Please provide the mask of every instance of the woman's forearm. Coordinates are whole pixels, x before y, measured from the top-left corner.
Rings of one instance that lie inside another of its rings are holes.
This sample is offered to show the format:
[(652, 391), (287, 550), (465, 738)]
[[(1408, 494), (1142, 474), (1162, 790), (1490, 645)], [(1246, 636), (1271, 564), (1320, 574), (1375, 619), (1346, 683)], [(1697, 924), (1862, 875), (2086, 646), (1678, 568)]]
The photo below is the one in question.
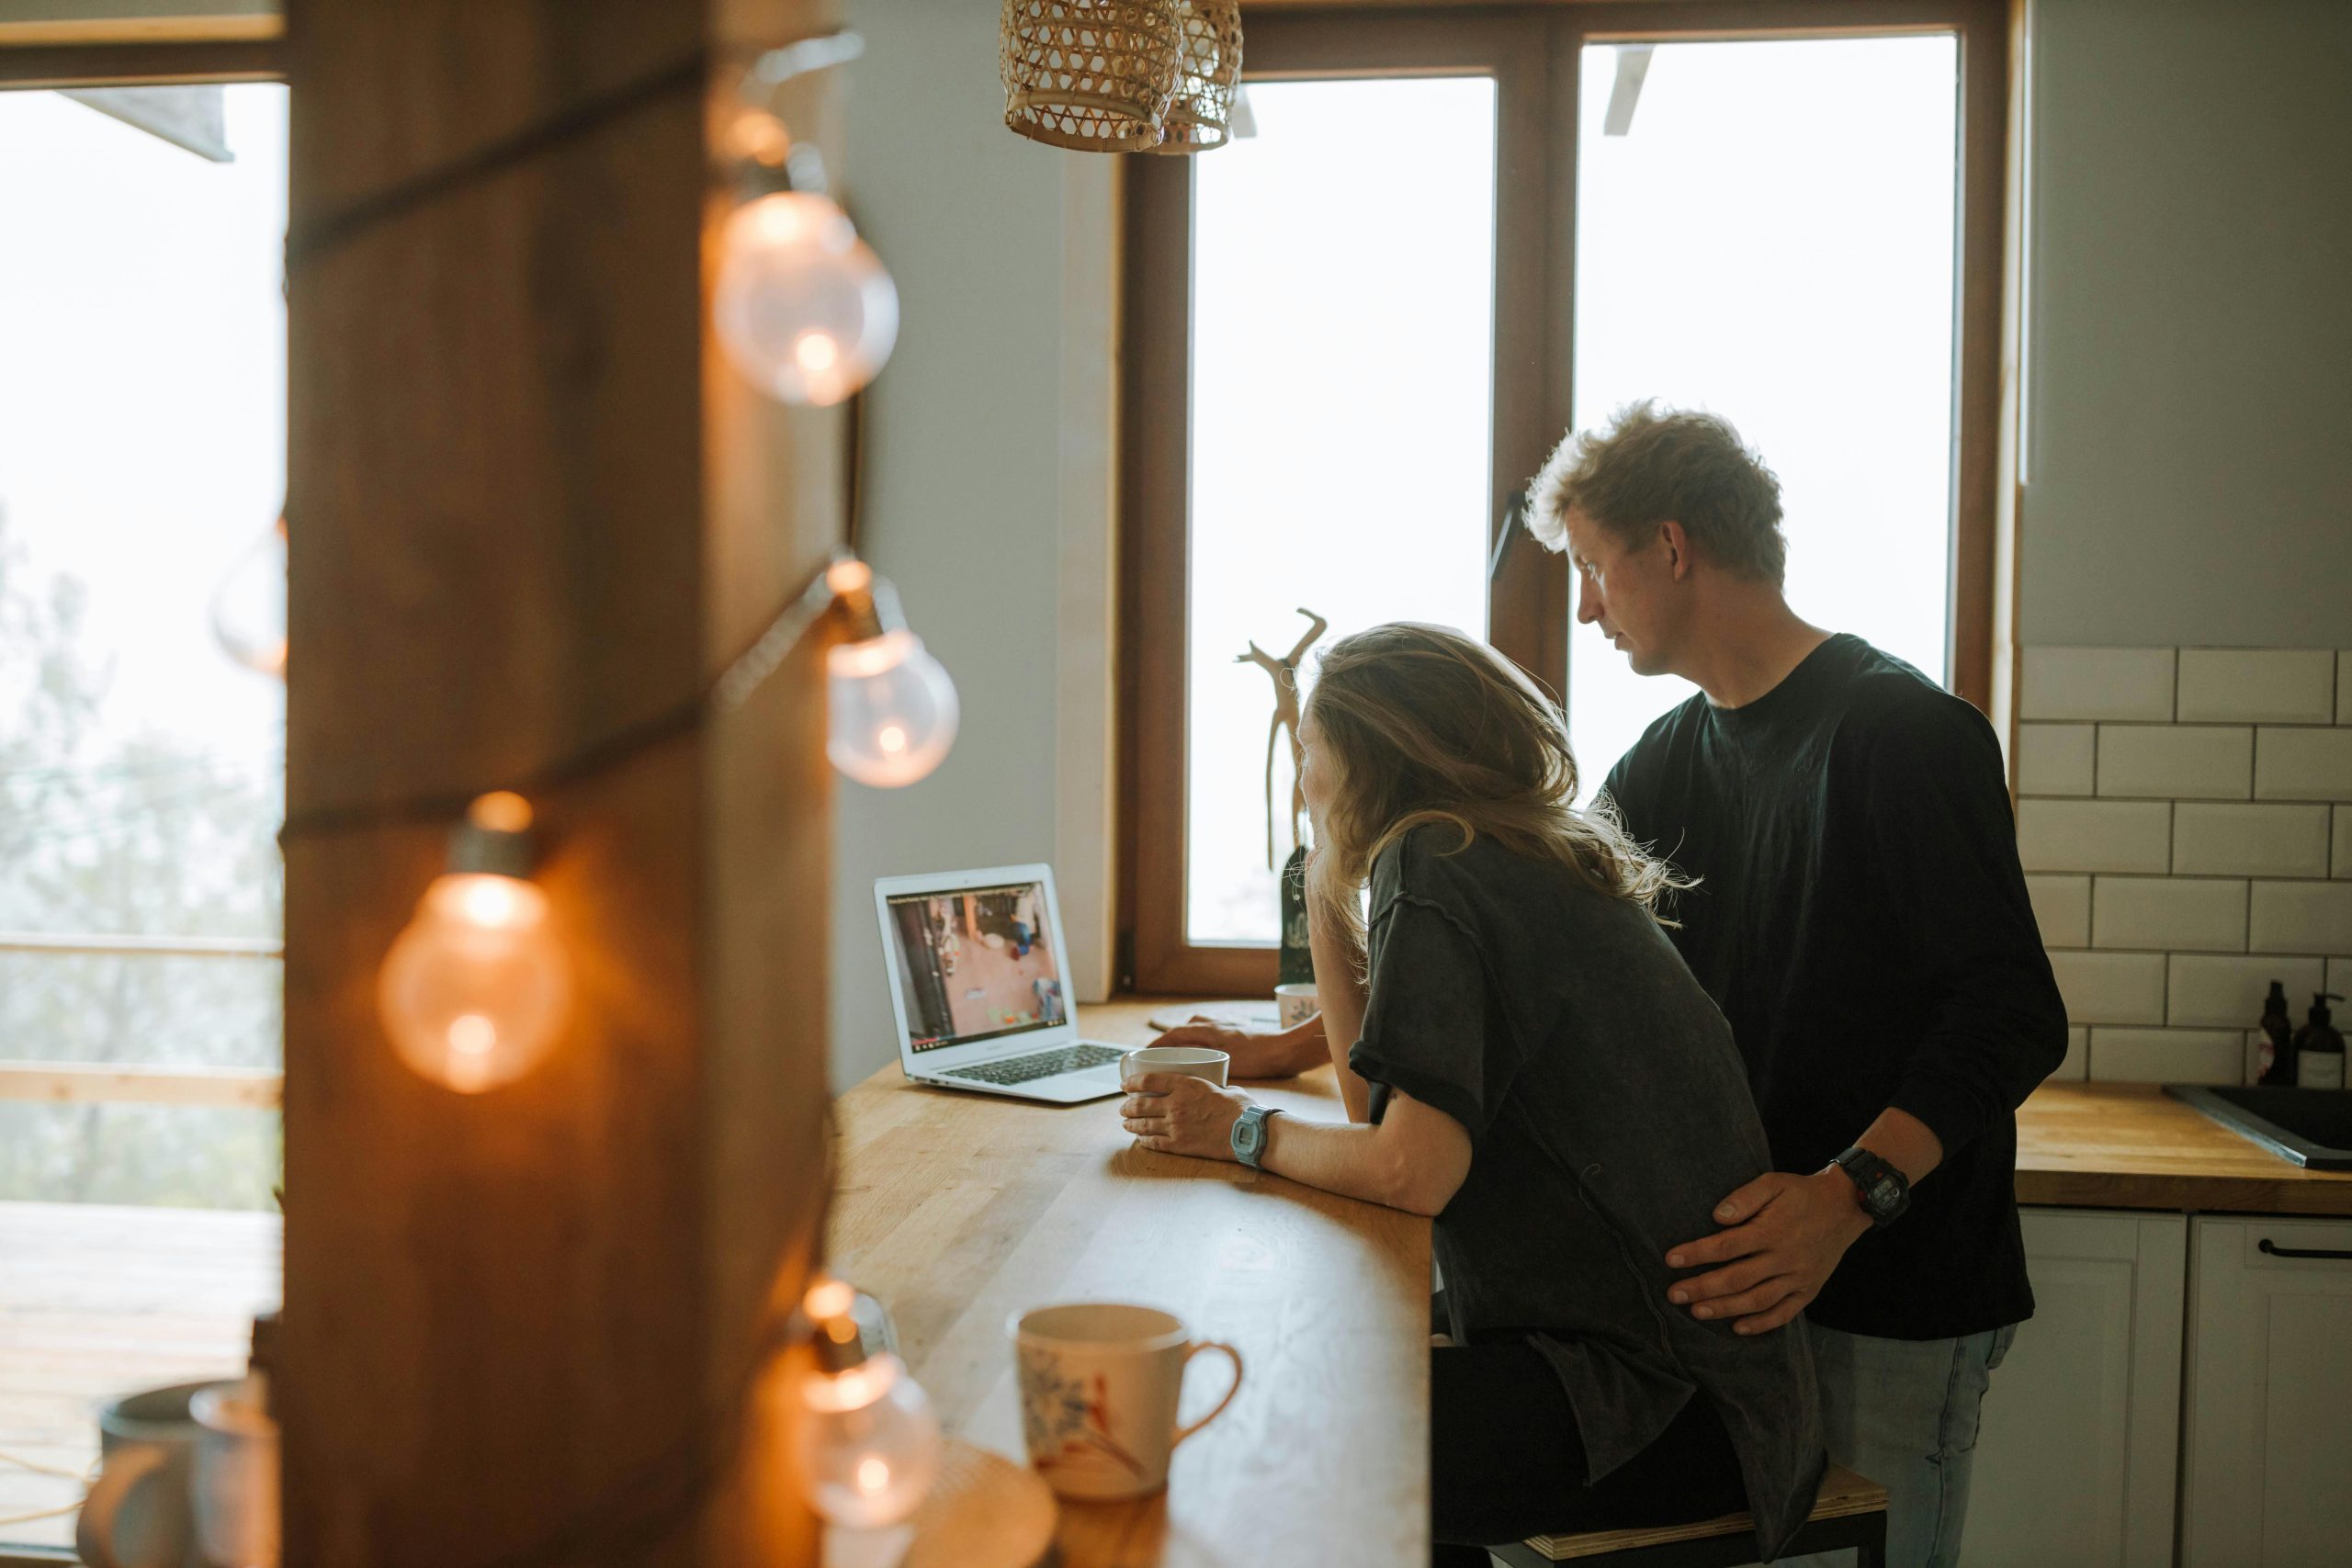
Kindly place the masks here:
[(1442, 1207), (1444, 1197), (1415, 1190), (1430, 1186), (1426, 1181), (1417, 1183), (1375, 1126), (1312, 1121), (1283, 1114), (1267, 1122), (1268, 1142), (1261, 1159), (1262, 1167), (1288, 1179), (1331, 1192), (1427, 1215)]
[(1325, 1040), (1351, 1122), (1369, 1121), (1369, 1086), (1349, 1066), (1349, 1051), (1361, 1036), (1366, 1001), (1360, 955), (1353, 952), (1351, 942), (1310, 907), (1310, 942), (1315, 968), (1317, 998)]

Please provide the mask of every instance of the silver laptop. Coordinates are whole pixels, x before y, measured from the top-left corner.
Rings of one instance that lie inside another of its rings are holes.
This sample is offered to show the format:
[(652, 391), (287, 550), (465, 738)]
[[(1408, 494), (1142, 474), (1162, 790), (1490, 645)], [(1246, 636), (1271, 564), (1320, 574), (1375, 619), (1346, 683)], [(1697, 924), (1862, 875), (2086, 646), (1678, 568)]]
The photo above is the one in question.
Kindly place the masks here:
[(904, 1072), (918, 1083), (1061, 1103), (1078, 1102), (1120, 1092), (1120, 1060), (1128, 1048), (1079, 1039), (1068, 994), (1062, 928), (1049, 866), (1031, 864), (877, 880), (875, 896)]

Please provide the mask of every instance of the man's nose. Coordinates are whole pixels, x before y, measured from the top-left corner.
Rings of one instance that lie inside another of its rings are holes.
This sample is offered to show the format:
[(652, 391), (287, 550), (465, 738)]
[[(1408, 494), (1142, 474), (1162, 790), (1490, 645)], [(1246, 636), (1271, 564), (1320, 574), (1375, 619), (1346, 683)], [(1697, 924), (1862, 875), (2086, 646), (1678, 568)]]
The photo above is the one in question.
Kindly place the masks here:
[(1591, 577), (1579, 573), (1577, 611), (1577, 618), (1579, 624), (1590, 624), (1600, 619), (1606, 606)]

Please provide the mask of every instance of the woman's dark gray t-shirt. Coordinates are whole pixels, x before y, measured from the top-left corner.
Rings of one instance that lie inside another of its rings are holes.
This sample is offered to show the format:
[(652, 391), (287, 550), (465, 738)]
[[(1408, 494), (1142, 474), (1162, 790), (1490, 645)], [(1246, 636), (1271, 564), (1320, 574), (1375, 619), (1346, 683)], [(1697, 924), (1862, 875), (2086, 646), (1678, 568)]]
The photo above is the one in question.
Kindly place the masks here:
[(1812, 1360), (1796, 1325), (1750, 1337), (1668, 1304), (1668, 1248), (1717, 1231), (1712, 1206), (1770, 1167), (1767, 1144), (1728, 1026), (1651, 916), (1636, 905), (1597, 892), (1557, 863), (1519, 855), (1483, 837), (1459, 851), (1459, 831), (1445, 824), (1419, 827), (1378, 857), (1370, 883), (1370, 1004), (1350, 1065), (1373, 1085), (1375, 1122), (1394, 1089), (1445, 1112), (1467, 1129), (1475, 1149), (1466, 1179), (1434, 1224), (1453, 1337), (1467, 1344), (1525, 1337), (1554, 1365), (1574, 1409), (1595, 1480), (1654, 1442), (1698, 1389), (1713, 1397), (1736, 1450), (1764, 1551), (1776, 1553), (1808, 1513), (1824, 1465)]

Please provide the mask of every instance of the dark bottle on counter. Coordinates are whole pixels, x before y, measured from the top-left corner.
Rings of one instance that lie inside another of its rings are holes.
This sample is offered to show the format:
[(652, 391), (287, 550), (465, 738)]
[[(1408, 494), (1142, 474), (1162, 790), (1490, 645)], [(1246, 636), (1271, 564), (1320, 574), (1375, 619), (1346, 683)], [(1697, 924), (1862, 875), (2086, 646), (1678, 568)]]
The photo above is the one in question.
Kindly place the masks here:
[(2316, 993), (2306, 1024), (2295, 1033), (2293, 1044), (2296, 1062), (2296, 1082), (2300, 1087), (2341, 1089), (2345, 1087), (2346, 1045), (2343, 1034), (2333, 1027), (2327, 1001), (2345, 999), (2334, 993)]
[(1303, 845), (1296, 847), (1283, 868), (1280, 893), (1280, 942), (1277, 985), (1312, 984), (1315, 979), (1306, 902), (1305, 870), (1307, 852)]
[(2288, 1087), (2296, 1083), (2296, 1055), (2291, 1034), (2292, 1028), (2282, 982), (2272, 980), (2259, 1025), (2264, 1038), (2259, 1049), (2259, 1086)]

